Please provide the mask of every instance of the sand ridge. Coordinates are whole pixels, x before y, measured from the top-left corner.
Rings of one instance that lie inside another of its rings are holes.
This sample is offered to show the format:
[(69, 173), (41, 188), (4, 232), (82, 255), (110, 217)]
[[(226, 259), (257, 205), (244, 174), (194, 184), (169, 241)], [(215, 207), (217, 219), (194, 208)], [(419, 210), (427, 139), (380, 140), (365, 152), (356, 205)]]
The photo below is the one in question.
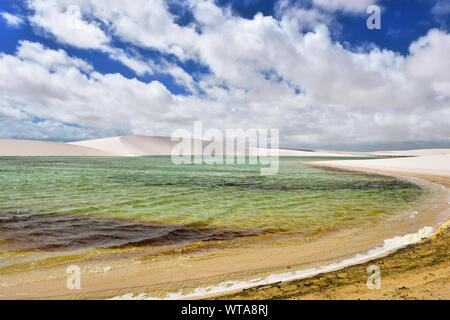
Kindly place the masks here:
[(430, 155), (415, 157), (404, 158), (384, 159), (354, 160), (328, 161), (316, 162), (315, 165), (322, 166), (328, 166), (332, 167), (353, 169), (372, 170), (379, 170), (392, 172), (420, 174), (439, 176), (450, 177), (450, 154), (444, 155)]
[[(103, 157), (101, 156), (129, 157), (152, 156), (170, 156), (174, 147), (180, 142), (174, 141), (169, 137), (155, 136), (135, 136), (122, 136), (62, 143), (30, 140), (0, 140), (0, 156), (76, 156), (81, 157), (88, 156)], [(274, 149), (277, 151), (261, 148), (256, 149), (266, 152), (270, 155), (306, 157), (373, 157), (377, 156), (400, 157), (405, 157), (445, 155), (450, 155), (450, 149), (434, 149), (401, 151), (359, 152), (327, 151), (328, 150), (308, 150)], [(195, 143), (199, 143), (203, 148), (211, 142), (194, 139), (190, 139), (192, 147)], [(249, 150), (253, 150), (256, 148), (250, 148), (236, 147), (238, 154), (248, 154)], [(191, 153), (197, 156), (198, 150)], [(221, 144), (226, 151), (225, 143)]]
[(115, 156), (115, 154), (105, 151), (84, 146), (73, 145), (64, 143), (24, 140), (0, 140), (0, 156), (36, 157), (47, 156), (76, 157), (108, 157)]
[[(80, 157), (87, 156), (104, 156), (127, 157), (154, 156), (170, 156), (174, 147), (180, 142), (174, 141), (169, 137), (147, 136), (119, 136), (114, 137), (65, 143), (60, 143), (29, 140), (0, 140), (0, 156), (76, 156)], [(308, 151), (284, 149), (276, 149), (277, 151), (272, 155), (287, 156), (312, 157), (358, 157), (371, 156), (366, 154), (329, 151)], [(244, 155), (249, 153), (252, 148), (246, 148), (237, 146), (236, 149), (237, 154)], [(211, 143), (210, 141), (203, 141), (195, 139), (190, 139), (192, 147), (196, 142), (200, 144), (203, 148)], [(192, 155), (198, 155), (202, 153), (197, 151), (192, 148)], [(257, 150), (267, 151), (271, 154), (269, 150), (261, 148)], [(226, 151), (226, 144), (220, 144)]]

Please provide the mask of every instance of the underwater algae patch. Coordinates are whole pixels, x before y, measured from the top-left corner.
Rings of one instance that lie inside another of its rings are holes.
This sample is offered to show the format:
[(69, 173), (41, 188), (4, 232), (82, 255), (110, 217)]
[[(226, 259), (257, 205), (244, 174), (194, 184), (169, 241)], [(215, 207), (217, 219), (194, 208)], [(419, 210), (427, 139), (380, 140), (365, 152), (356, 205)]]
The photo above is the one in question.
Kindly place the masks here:
[(16, 214), (0, 213), (0, 228), (1, 234), (4, 244), (8, 249), (58, 251), (63, 250), (74, 250), (92, 247), (107, 248), (117, 248), (170, 245), (196, 241), (223, 240), (260, 234), (264, 231), (252, 230), (237, 230), (229, 228), (201, 227), (182, 225), (172, 225), (160, 224), (138, 221), (130, 221), (118, 219), (98, 218), (73, 214), (51, 213)]

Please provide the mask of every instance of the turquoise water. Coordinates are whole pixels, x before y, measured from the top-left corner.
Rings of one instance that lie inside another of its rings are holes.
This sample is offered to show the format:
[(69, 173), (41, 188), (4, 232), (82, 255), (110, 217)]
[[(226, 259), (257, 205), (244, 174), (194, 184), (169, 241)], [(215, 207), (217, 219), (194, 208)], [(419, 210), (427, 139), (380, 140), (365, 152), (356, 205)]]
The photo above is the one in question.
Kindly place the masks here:
[[(169, 157), (145, 157), (141, 158), (0, 158), (0, 220), (1, 240), (7, 239), (13, 241), (29, 236), (33, 241), (43, 244), (47, 242), (64, 248), (67, 238), (86, 245), (101, 239), (101, 246), (138, 242), (146, 244), (158, 243), (158, 237), (175, 241), (180, 240), (187, 241), (196, 239), (197, 235), (203, 236), (202, 240), (240, 236), (263, 232), (313, 232), (353, 224), (366, 224), (377, 223), (387, 216), (407, 210), (424, 197), (425, 191), (413, 184), (387, 177), (351, 173), (326, 171), (305, 166), (300, 162), (320, 159), (287, 157), (281, 159), (279, 174), (272, 176), (260, 176), (260, 167), (253, 165), (173, 165)], [(69, 236), (64, 236), (64, 230), (72, 230)]]

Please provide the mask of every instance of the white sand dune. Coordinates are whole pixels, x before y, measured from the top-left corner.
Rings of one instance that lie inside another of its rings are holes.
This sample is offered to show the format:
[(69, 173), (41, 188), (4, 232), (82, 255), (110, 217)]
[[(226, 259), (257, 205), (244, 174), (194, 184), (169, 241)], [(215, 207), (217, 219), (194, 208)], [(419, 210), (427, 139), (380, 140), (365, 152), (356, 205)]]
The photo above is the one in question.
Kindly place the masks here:
[(356, 160), (326, 161), (316, 162), (316, 164), (323, 166), (328, 166), (346, 168), (362, 169), (377, 170), (381, 170), (393, 172), (400, 172), (421, 174), (443, 176), (450, 177), (450, 154), (446, 154), (444, 155), (437, 155), (413, 157), (404, 158), (384, 159)]
[[(341, 152), (329, 151), (313, 151), (315, 150), (308, 151), (296, 150), (284, 149), (280, 149), (278, 150), (279, 156), (286, 156), (309, 157), (357, 157), (355, 158), (362, 157), (370, 157), (370, 155)], [(264, 149), (260, 148), (260, 150), (264, 150), (269, 154), (271, 154), (272, 150), (268, 149)]]
[[(147, 156), (165, 156), (170, 155), (174, 146), (180, 142), (173, 141), (168, 137), (134, 136), (122, 136), (109, 138), (80, 141), (68, 143), (60, 143), (26, 140), (0, 140), (0, 156), (105, 156), (130, 157)], [(278, 151), (280, 156), (293, 156), (340, 157), (353, 156), (355, 155), (333, 152), (323, 152), (288, 150), (282, 149)], [(195, 145), (193, 141), (200, 142), (203, 148), (211, 142), (191, 139), (191, 146)], [(237, 150), (238, 154), (248, 154), (245, 148), (238, 147)], [(201, 155), (201, 151), (192, 153)]]
[[(121, 137), (117, 137), (101, 139), (73, 142), (69, 144), (88, 147), (104, 151), (109, 153), (113, 153), (119, 156), (141, 156), (164, 155), (171, 155), (172, 148), (179, 142), (170, 140), (172, 139), (168, 137), (134, 136), (123, 136)], [(365, 156), (363, 155), (359, 155), (336, 152), (324, 152), (306, 151), (279, 149), (279, 156), (301, 156), (324, 157), (352, 157)], [(245, 150), (244, 148), (239, 148), (239, 153), (244, 154)], [(205, 146), (211, 142), (203, 141), (203, 146)]]
[(113, 156), (115, 155), (104, 151), (81, 146), (72, 145), (63, 143), (48, 142), (27, 140), (0, 140), (0, 156), (65, 156), (70, 157), (74, 156), (85, 157), (98, 157)]
[(371, 155), (376, 156), (397, 156), (401, 157), (406, 156), (418, 156), (439, 155), (443, 155), (450, 154), (450, 149), (418, 149), (414, 150), (409, 150), (387, 151), (380, 151), (368, 153)]
[[(59, 143), (23, 140), (0, 140), (0, 156), (110, 156), (127, 157), (150, 156), (166, 156), (171, 155), (173, 147), (180, 142), (172, 141), (170, 137), (136, 136), (121, 136), (117, 137), (80, 141), (68, 143)], [(413, 156), (446, 154), (450, 154), (450, 149), (411, 150), (409, 151), (392, 151), (368, 153), (343, 152), (327, 151), (310, 151), (279, 149), (279, 156), (320, 157), (358, 157), (377, 156), (381, 155), (388, 156)], [(195, 142), (200, 142), (203, 148), (211, 142), (191, 139), (191, 145), (193, 146)], [(248, 154), (245, 148), (238, 148), (238, 154)], [(201, 154), (201, 149), (200, 152), (193, 152), (194, 155)], [(268, 151), (271, 154), (270, 150), (266, 149), (259, 149)]]
[[(119, 136), (121, 137), (116, 137), (100, 139), (80, 141), (69, 143), (71, 145), (81, 146), (101, 150), (105, 152), (112, 153), (118, 156), (130, 157), (143, 156), (164, 156), (171, 155), (172, 148), (180, 142), (173, 141), (168, 137), (138, 136)], [(194, 140), (190, 140), (192, 145), (193, 145)]]

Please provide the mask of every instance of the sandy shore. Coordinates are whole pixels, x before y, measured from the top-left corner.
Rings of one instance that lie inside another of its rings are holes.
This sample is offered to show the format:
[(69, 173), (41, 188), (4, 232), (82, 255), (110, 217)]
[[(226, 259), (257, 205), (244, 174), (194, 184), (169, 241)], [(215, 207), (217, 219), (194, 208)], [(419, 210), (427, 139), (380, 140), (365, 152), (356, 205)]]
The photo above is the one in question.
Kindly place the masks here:
[[(309, 278), (254, 287), (236, 293), (214, 297), (218, 299), (242, 299), (247, 300), (280, 299), (303, 300), (314, 299), (346, 299), (350, 300), (367, 299), (450, 299), (450, 224), (447, 220), (433, 236), (416, 244), (412, 244), (381, 257), (335, 271), (321, 274)], [(442, 176), (420, 174), (415, 170), (403, 172), (396, 168), (390, 170), (374, 169), (380, 162), (373, 161), (371, 169), (367, 164), (353, 165), (357, 162), (348, 161), (345, 165), (341, 162), (337, 165), (329, 162), (320, 164), (319, 166), (329, 166), (369, 172), (374, 172), (399, 176), (405, 176), (427, 180), (450, 189), (450, 177), (445, 173), (449, 163), (440, 162), (444, 167), (438, 167), (433, 169), (443, 169)], [(369, 290), (366, 284), (368, 277), (367, 268), (374, 265), (380, 267), (381, 275), (381, 288)], [(414, 159), (403, 159), (403, 165)], [(424, 163), (422, 158), (420, 161), (413, 161), (413, 167), (415, 163)]]
[(442, 177), (450, 177), (450, 154), (444, 155), (427, 155), (415, 157), (402, 158), (382, 159), (354, 160), (330, 161), (323, 161), (315, 163), (314, 165), (326, 167), (341, 168), (369, 172), (412, 176), (416, 175)]
[[(386, 256), (361, 264), (352, 266), (336, 271), (318, 275), (311, 278), (263, 286), (247, 289), (235, 294), (221, 296), (216, 299), (247, 299), (251, 300), (268, 299), (347, 299), (351, 300), (366, 299), (450, 299), (450, 232), (447, 225), (436, 235), (417, 244), (408, 246)], [(381, 273), (381, 289), (368, 290), (366, 283), (368, 276), (367, 267), (373, 265), (380, 267)]]

